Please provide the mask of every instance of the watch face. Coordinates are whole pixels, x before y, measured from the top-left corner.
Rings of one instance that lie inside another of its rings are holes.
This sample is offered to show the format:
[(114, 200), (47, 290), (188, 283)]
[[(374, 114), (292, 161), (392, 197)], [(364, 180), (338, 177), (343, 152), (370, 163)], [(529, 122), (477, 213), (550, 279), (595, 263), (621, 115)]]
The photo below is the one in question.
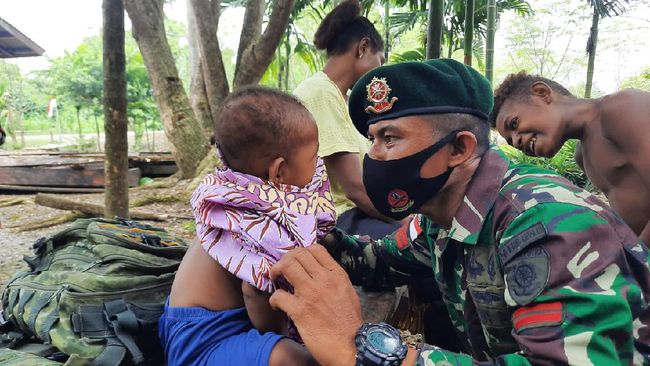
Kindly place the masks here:
[(375, 349), (380, 352), (386, 354), (390, 354), (396, 352), (400, 345), (400, 340), (395, 338), (381, 329), (372, 329), (368, 331), (367, 338), (368, 343)]

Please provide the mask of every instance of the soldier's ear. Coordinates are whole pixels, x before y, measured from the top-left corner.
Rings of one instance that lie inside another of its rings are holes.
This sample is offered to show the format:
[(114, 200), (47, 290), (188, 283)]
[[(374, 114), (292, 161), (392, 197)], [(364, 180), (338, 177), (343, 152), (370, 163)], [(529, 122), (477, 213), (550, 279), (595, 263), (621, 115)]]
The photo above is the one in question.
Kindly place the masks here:
[(472, 132), (466, 131), (459, 131), (450, 145), (451, 147), (450, 158), (448, 162), (448, 167), (453, 168), (464, 163), (473, 156), (477, 148), (478, 143), (476, 137)]
[(550, 104), (552, 100), (552, 88), (546, 83), (542, 81), (536, 81), (531, 87), (531, 91), (532, 95), (536, 96), (542, 99), (546, 104)]

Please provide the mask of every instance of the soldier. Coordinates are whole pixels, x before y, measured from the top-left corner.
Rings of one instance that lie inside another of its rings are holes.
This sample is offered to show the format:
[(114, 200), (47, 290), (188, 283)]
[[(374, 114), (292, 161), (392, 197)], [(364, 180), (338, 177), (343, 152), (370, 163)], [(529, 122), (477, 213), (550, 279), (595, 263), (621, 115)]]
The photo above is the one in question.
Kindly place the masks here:
[[(344, 268), (345, 272), (321, 245), (289, 252), (271, 271), (275, 278), (282, 276), (294, 286), (294, 292), (277, 291), (270, 299), (272, 306), (284, 310), (294, 321), (309, 351), (322, 365), (474, 365), (558, 365), (562, 364), (591, 365), (650, 364), (650, 322), (647, 302), (650, 297), (650, 274), (647, 248), (624, 222), (602, 201), (558, 175), (538, 167), (514, 165), (498, 148), (489, 145), (487, 119), (492, 107), (492, 91), (488, 81), (472, 69), (453, 60), (441, 59), (418, 63), (406, 63), (380, 67), (366, 74), (354, 87), (350, 96), (350, 113), (357, 129), (374, 143), (364, 162), (364, 184), (374, 205), (381, 212), (396, 219), (418, 212), (411, 222), (384, 240), (368, 241), (340, 234), (330, 243), (325, 243)], [(394, 328), (385, 324), (363, 324), (359, 303), (347, 275), (355, 283), (389, 282), (393, 284), (428, 275), (432, 270), (465, 352), (456, 353), (425, 344), (407, 349)]]

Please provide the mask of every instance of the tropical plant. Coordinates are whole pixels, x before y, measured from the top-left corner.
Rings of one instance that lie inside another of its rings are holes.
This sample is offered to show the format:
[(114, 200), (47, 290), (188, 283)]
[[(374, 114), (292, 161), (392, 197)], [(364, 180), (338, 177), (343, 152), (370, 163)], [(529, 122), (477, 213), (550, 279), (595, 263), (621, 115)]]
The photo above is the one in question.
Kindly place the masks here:
[(500, 145), (499, 148), (514, 162), (518, 164), (524, 164), (535, 165), (550, 170), (554, 171), (566, 178), (576, 185), (583, 188), (593, 191), (595, 189), (582, 170), (577, 164), (574, 157), (578, 140), (568, 140), (552, 158), (539, 158), (527, 156), (521, 151), (509, 145)]
[[(465, 26), (466, 0), (449, 0), (444, 2), (444, 24), (442, 32), (442, 40), (446, 47), (446, 57), (451, 59), (455, 51), (465, 48)], [(390, 16), (390, 21), (392, 34), (398, 36), (412, 29), (419, 24), (424, 24), (427, 20), (428, 14), (426, 8), (418, 8), (418, 9), (395, 13)], [(486, 37), (487, 33), (487, 24), (488, 0), (475, 0), (474, 13), (474, 19), (471, 23), (473, 27), (472, 35), (479, 43), (480, 47), (477, 47), (477, 42), (471, 42), (472, 56), (477, 57), (477, 50), (480, 50), (483, 55), (483, 41)], [(532, 14), (532, 10), (528, 2), (524, 0), (498, 0), (496, 3), (496, 21), (498, 21), (500, 14), (508, 10), (514, 11), (518, 16), (523, 16)]]
[(640, 74), (627, 78), (621, 84), (621, 88), (633, 88), (648, 91), (650, 91), (650, 67), (646, 67)]

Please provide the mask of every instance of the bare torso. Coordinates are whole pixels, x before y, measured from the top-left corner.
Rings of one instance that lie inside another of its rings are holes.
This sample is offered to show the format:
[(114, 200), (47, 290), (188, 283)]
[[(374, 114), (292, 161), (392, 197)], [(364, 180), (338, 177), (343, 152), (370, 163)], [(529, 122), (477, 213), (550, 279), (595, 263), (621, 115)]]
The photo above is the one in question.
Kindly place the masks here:
[[(650, 140), (650, 115), (646, 113), (639, 113), (635, 108), (625, 108), (629, 104), (643, 103), (650, 107), (650, 93), (644, 93), (636, 91), (625, 91), (603, 98), (601, 104), (601, 119), (591, 124), (581, 140), (582, 148), (582, 163), (585, 173), (592, 183), (606, 195), (610, 204), (636, 233), (640, 234), (650, 219), (650, 190), (637, 170), (631, 162), (630, 154), (643, 154), (650, 160), (650, 151), (643, 151), (640, 147), (636, 149), (632, 146), (621, 146), (628, 141), (621, 141), (621, 135), (640, 133)], [(615, 133), (611, 133), (613, 129), (618, 129)]]
[(243, 296), (241, 288), (241, 281), (222, 267), (198, 244), (193, 244), (188, 250), (175, 277), (170, 296), (170, 305), (177, 307), (202, 307), (210, 310), (217, 311), (236, 308), (240, 308), (244, 306)]

